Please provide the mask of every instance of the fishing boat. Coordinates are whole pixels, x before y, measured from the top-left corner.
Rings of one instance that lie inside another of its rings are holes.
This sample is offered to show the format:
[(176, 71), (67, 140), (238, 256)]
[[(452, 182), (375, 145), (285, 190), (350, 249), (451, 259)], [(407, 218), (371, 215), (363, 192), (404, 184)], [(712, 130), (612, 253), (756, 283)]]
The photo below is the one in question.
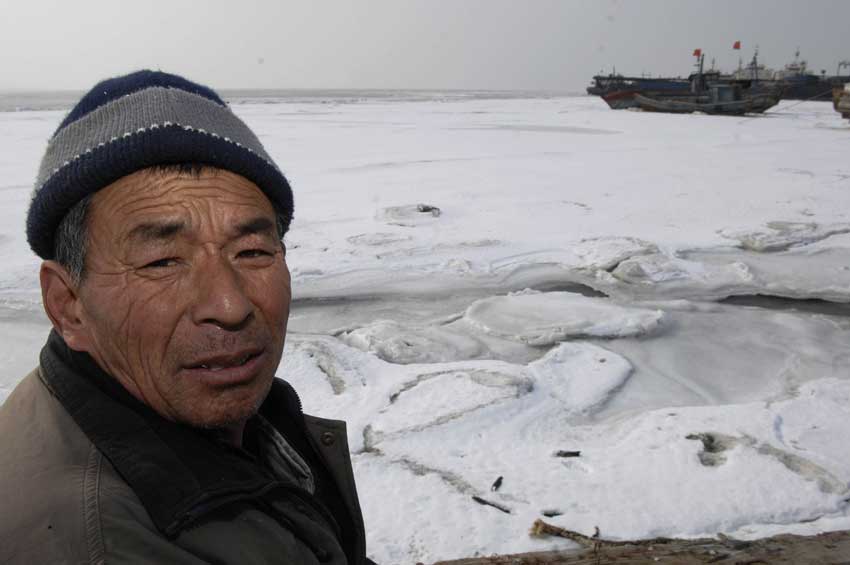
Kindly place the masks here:
[[(807, 61), (801, 59), (799, 49), (795, 54), (795, 59), (778, 71), (769, 68), (758, 61), (757, 47), (750, 63), (745, 66), (739, 58), (738, 69), (728, 74), (712, 70), (692, 74), (689, 78), (671, 77), (626, 76), (616, 73), (594, 75), (592, 84), (586, 89), (588, 94), (600, 96), (613, 110), (639, 107), (636, 96), (658, 101), (670, 101), (680, 97), (694, 94), (692, 85), (695, 78), (702, 81), (704, 90), (706, 84), (728, 83), (740, 85), (744, 97), (763, 95), (795, 100), (828, 100), (833, 89), (841, 87), (850, 80), (850, 75), (840, 75), (842, 67), (850, 69), (850, 59), (839, 62), (835, 75), (827, 76), (825, 69), (818, 76), (809, 70)], [(693, 52), (699, 59), (703, 56), (700, 48)], [(733, 49), (740, 49), (740, 42), (736, 42)]]
[(821, 100), (828, 101), (833, 88), (842, 87), (844, 83), (850, 81), (850, 75), (840, 75), (842, 67), (850, 69), (850, 61), (839, 61), (835, 75), (827, 75), (825, 69), (818, 75), (809, 70), (807, 61), (800, 58), (799, 48), (795, 53), (794, 61), (786, 64), (782, 70), (774, 71), (757, 62), (758, 50), (757, 48), (752, 60), (745, 68), (739, 63), (738, 69), (729, 75), (730, 79), (743, 82), (748, 81), (754, 84), (763, 84), (769, 88), (782, 88), (782, 98), (786, 100)]
[(660, 98), (639, 94), (634, 95), (635, 104), (641, 109), (646, 111), (676, 113), (686, 113), (701, 112), (709, 114), (732, 115), (740, 115), (748, 113), (762, 113), (777, 104), (782, 96), (780, 87), (768, 87), (763, 84), (755, 85), (737, 81), (719, 81), (711, 74), (703, 73), (704, 54), (694, 52), (698, 59), (698, 72), (691, 75), (689, 93), (685, 95)]
[(838, 62), (835, 75), (827, 75), (826, 70), (822, 70), (819, 76), (807, 70), (807, 62), (799, 58), (800, 53), (797, 49), (794, 61), (786, 65), (783, 71), (778, 71), (773, 79), (783, 83), (784, 92), (783, 98), (797, 100), (829, 100), (830, 92), (835, 88), (841, 88), (845, 82), (850, 81), (850, 75), (841, 75), (842, 67), (850, 69), (850, 61), (842, 61)]
[(659, 98), (689, 93), (690, 85), (688, 79), (679, 77), (673, 78), (632, 77), (620, 75), (615, 72), (608, 75), (594, 75), (592, 84), (586, 89), (588, 94), (600, 96), (612, 109), (624, 109), (636, 107), (634, 97), (637, 93)]
[(750, 113), (762, 113), (777, 104), (780, 100), (779, 96), (768, 94), (741, 94), (741, 88), (731, 84), (722, 84), (712, 86), (706, 95), (682, 97), (663, 99), (655, 99), (643, 96), (639, 94), (634, 97), (639, 108), (646, 111), (673, 113), (687, 113), (700, 112), (708, 114), (733, 115), (740, 115)]

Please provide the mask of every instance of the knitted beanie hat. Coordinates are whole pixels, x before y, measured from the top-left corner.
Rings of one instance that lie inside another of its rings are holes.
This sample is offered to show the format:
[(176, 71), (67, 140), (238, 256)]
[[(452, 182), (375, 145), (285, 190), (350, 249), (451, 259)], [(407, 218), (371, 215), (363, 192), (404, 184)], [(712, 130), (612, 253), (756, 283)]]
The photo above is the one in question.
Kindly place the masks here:
[(27, 219), (27, 239), (33, 251), (44, 259), (53, 259), (55, 231), (67, 212), (80, 200), (129, 174), (151, 166), (196, 163), (227, 170), (245, 177), (262, 190), (285, 220), (284, 231), (288, 229), (293, 209), (292, 193), (287, 180), (251, 130), (237, 117), (213, 90), (178, 76), (156, 71), (144, 70), (100, 82), (82, 98), (65, 118), (51, 138), (41, 164)]

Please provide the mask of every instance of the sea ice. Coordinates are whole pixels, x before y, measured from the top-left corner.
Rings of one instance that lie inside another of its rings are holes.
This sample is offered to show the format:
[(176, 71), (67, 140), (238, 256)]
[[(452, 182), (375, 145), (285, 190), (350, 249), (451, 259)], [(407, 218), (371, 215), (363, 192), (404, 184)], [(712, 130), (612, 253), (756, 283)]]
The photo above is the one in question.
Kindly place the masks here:
[(528, 291), (483, 299), (475, 302), (464, 313), (465, 320), (484, 333), (539, 346), (552, 344), (575, 337), (621, 337), (645, 334), (656, 328), (663, 317), (662, 311), (623, 306), (601, 298), (591, 298), (572, 293), (562, 292), (543, 293)]
[[(603, 288), (613, 293), (621, 293), (635, 297), (648, 297), (719, 299), (740, 292), (740, 288), (753, 288), (753, 276), (746, 264), (740, 261), (731, 260), (723, 264), (707, 264), (659, 253), (633, 257), (620, 262), (611, 273), (611, 278), (601, 274), (598, 278), (599, 288)], [(613, 282), (614, 289), (609, 288), (605, 283)], [(618, 285), (615, 281), (623, 281), (626, 285)]]
[(571, 242), (560, 249), (540, 250), (496, 259), (490, 263), (491, 269), (501, 271), (516, 269), (531, 265), (553, 264), (567, 270), (606, 271), (613, 269), (621, 262), (631, 257), (650, 254), (658, 252), (657, 245), (635, 238), (614, 236), (583, 239)]
[(428, 223), (441, 216), (441, 210), (437, 207), (432, 205), (420, 204), (397, 206), (388, 207), (379, 211), (378, 218), (392, 225), (413, 227)]
[(371, 425), (372, 448), (388, 434), (417, 431), (442, 424), (469, 414), (484, 407), (526, 394), (533, 389), (533, 381), (524, 377), (522, 371), (488, 366), (449, 369), (419, 375), (390, 396), (390, 406), (380, 412)]
[[(308, 413), (346, 420), (372, 558), (384, 565), (565, 547), (570, 541), (531, 539), (525, 532), (545, 509), (560, 526), (614, 538), (726, 534), (745, 536), (850, 528), (847, 485), (850, 480), (850, 353), (850, 235), (850, 170), (846, 156), (848, 127), (826, 102), (782, 103), (758, 120), (611, 111), (596, 98), (555, 96), (506, 98), (418, 93), (407, 97), (295, 98), (234, 103), (232, 108), (261, 134), (264, 145), (284, 169), (294, 188), (297, 214), (286, 240), (294, 297), (284, 358), (278, 374), (297, 389)], [(28, 250), (23, 223), (41, 154), (63, 111), (0, 112), (0, 356), (7, 373), (0, 381), (0, 402), (34, 365), (51, 326), (39, 307), (38, 259)], [(510, 508), (511, 515), (473, 502), (474, 494)], [(704, 440), (716, 438), (717, 457), (706, 457)], [(579, 457), (554, 457), (563, 450), (581, 452)], [(504, 479), (501, 490), (489, 490), (498, 476)], [(441, 215), (418, 204), (439, 205)]]
[(766, 224), (767, 230), (750, 232), (746, 231), (721, 230), (720, 234), (730, 239), (738, 240), (741, 248), (759, 252), (769, 252), (782, 251), (794, 246), (806, 245), (839, 234), (850, 233), (850, 223), (839, 223), (823, 225), (813, 222), (799, 222), (773, 221)]
[[(597, 525), (605, 538), (618, 539), (648, 536), (710, 536), (720, 531), (737, 531), (751, 524), (793, 524), (807, 521), (846, 524), (850, 462), (839, 431), (848, 415), (849, 381), (822, 380), (801, 386), (793, 397), (769, 404), (760, 402), (712, 407), (684, 407), (651, 411), (593, 424), (570, 423), (569, 412), (541, 389), (514, 401), (483, 408), (473, 417), (459, 418), (412, 433), (388, 437), (377, 445), (381, 454), (365, 461), (371, 477), (383, 460), (389, 468), (417, 470), (407, 479), (415, 491), (425, 476), (443, 482), (443, 501), (449, 509), (469, 507), (464, 527), (476, 532), (488, 532), (490, 527), (505, 528), (504, 521), (514, 521), (517, 531), (547, 511), (558, 515), (547, 519), (553, 523), (591, 535)], [(471, 535), (450, 545), (438, 542), (442, 558), (488, 552), (487, 546)], [(512, 510), (508, 516), (491, 509), (489, 515), (480, 511), (469, 497), (474, 494), (493, 500)], [(427, 517), (418, 518), (413, 501), (404, 514), (415, 521), (400, 526), (405, 529), (428, 528)], [(434, 560), (430, 548), (420, 547), (414, 554), (421, 561)], [(714, 458), (705, 458), (706, 444), (701, 438), (714, 438)], [(504, 478), (499, 492), (490, 492), (488, 486), (497, 475)], [(580, 451), (579, 456), (565, 459), (556, 456), (559, 450)], [(520, 537), (515, 543), (528, 551), (528, 542)], [(388, 552), (399, 546), (391, 542)]]
[(355, 245), (361, 245), (374, 247), (385, 246), (410, 240), (411, 236), (392, 233), (379, 232), (354, 235), (348, 237), (347, 241)]
[(478, 339), (471, 335), (452, 331), (442, 326), (417, 328), (389, 320), (377, 320), (367, 326), (343, 333), (339, 337), (344, 343), (362, 350), (374, 352), (377, 356), (388, 362), (405, 364), (416, 363), (432, 363), (479, 358), (489, 351), (487, 347)]
[[(766, 295), (802, 299), (818, 299), (841, 303), (850, 303), (850, 246), (835, 245), (831, 247), (828, 240), (820, 243), (773, 253), (721, 249), (688, 251), (682, 254), (689, 260), (700, 263), (711, 269), (733, 262), (745, 264), (752, 275), (752, 281), (725, 289), (729, 295)], [(717, 286), (718, 294), (723, 294), (723, 289)], [(707, 297), (715, 293), (706, 291)]]
[(594, 409), (604, 404), (626, 381), (634, 368), (624, 357), (601, 347), (585, 343), (561, 343), (541, 359), (528, 365), (533, 377), (534, 386), (558, 400), (562, 409), (567, 412), (588, 414)]

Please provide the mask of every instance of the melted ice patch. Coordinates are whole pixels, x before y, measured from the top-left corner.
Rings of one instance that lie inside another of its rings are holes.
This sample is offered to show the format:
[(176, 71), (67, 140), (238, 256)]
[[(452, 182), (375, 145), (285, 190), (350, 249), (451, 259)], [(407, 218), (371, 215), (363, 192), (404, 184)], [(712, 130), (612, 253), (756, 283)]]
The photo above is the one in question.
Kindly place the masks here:
[(465, 312), (464, 319), (474, 327), (487, 334), (538, 346), (551, 345), (574, 337), (624, 337), (646, 334), (657, 327), (663, 316), (662, 311), (622, 306), (601, 298), (592, 298), (565, 292), (538, 293), (531, 290), (504, 296), (487, 298), (474, 302)]

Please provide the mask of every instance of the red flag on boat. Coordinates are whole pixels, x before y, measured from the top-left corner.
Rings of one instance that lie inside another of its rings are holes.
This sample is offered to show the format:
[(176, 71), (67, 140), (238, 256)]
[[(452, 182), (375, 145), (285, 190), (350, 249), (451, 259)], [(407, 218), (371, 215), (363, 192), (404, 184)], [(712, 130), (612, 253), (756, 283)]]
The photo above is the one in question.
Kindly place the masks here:
[(738, 50), (742, 49), (741, 48), (741, 41), (735, 41), (733, 45), (733, 49)]
[(702, 52), (700, 48), (694, 49), (693, 56), (697, 57), (701, 56)]

